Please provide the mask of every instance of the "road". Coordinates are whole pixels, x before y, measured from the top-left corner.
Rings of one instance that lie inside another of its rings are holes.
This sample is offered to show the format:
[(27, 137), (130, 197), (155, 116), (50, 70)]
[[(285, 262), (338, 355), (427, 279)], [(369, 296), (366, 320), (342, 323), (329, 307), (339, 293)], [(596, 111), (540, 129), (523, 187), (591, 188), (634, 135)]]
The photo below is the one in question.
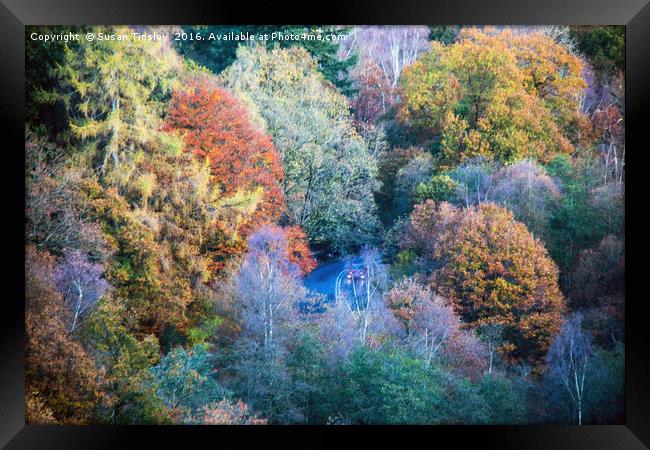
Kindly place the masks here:
[(329, 301), (333, 301), (335, 297), (335, 282), (336, 278), (345, 268), (345, 263), (341, 260), (335, 260), (319, 266), (310, 273), (304, 280), (306, 287), (310, 290), (318, 292), (327, 295)]

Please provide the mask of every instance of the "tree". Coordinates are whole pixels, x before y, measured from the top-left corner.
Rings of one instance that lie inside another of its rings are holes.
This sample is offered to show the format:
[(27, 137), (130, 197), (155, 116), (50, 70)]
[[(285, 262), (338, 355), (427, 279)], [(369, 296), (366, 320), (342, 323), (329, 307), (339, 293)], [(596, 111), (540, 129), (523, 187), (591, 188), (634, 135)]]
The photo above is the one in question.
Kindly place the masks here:
[(394, 206), (396, 214), (400, 215), (409, 213), (414, 203), (418, 186), (430, 179), (433, 174), (434, 166), (433, 159), (429, 153), (424, 153), (413, 158), (401, 168), (397, 172), (393, 197)]
[(551, 217), (550, 226), (549, 251), (562, 271), (562, 287), (569, 292), (571, 288), (570, 272), (574, 269), (578, 256), (582, 250), (595, 247), (608, 234), (622, 236), (624, 213), (623, 190), (618, 183), (602, 184), (601, 162), (592, 157), (573, 159), (558, 157), (548, 167), (547, 172), (559, 181), (562, 196), (559, 206)]
[(214, 181), (220, 188), (222, 197), (230, 196), (241, 190), (254, 191), (258, 186), (263, 189), (262, 199), (249, 225), (249, 230), (266, 221), (274, 222), (279, 219), (285, 208), (281, 183), (284, 175), (279, 156), (269, 136), (257, 129), (251, 124), (247, 110), (234, 96), (224, 89), (218, 87), (212, 79), (206, 75), (189, 79), (182, 87), (174, 91), (169, 106), (163, 129), (180, 134), (185, 144), (185, 149), (200, 158), (208, 158), (211, 165), (211, 172)]
[(429, 272), (431, 285), (438, 293), (454, 302), (463, 320), (476, 326), (488, 323), (503, 324), (505, 338), (511, 345), (502, 349), (510, 360), (539, 364), (560, 324), (564, 301), (558, 286), (558, 270), (540, 242), (532, 237), (524, 225), (514, 220), (512, 213), (501, 207), (489, 203), (466, 209), (459, 209), (446, 203), (437, 204), (429, 201), (416, 206), (411, 216), (410, 226), (400, 248), (415, 252), (419, 268)]
[(575, 409), (575, 416), (578, 426), (583, 423), (585, 391), (585, 384), (588, 366), (592, 353), (591, 340), (582, 330), (582, 315), (574, 314), (564, 324), (559, 334), (555, 337), (548, 354), (549, 374), (560, 380), (572, 399)]
[(388, 222), (392, 215), (392, 209), (394, 202), (394, 196), (398, 172), (411, 161), (418, 156), (424, 157), (424, 151), (415, 147), (411, 147), (406, 149), (400, 148), (387, 149), (381, 152), (378, 156), (378, 179), (381, 183), (381, 187), (377, 194), (378, 203), (384, 222)]
[(402, 85), (404, 94), (396, 118), (403, 126), (417, 130), (418, 141), (432, 149), (443, 168), (449, 168), (477, 156), (507, 162), (526, 157), (548, 162), (557, 154), (572, 152), (579, 140), (578, 125), (587, 123), (578, 112), (578, 94), (585, 84), (581, 77), (582, 65), (578, 59), (561, 46), (539, 33), (515, 35), (510, 31), (481, 30), (470, 28), (461, 31), (458, 41), (447, 46), (434, 41), (430, 50), (404, 71)]
[(177, 347), (164, 356), (158, 364), (151, 368), (159, 396), (170, 411), (171, 416), (180, 422), (191, 422), (201, 415), (210, 404), (222, 401), (229, 393), (219, 385), (213, 374), (214, 370), (211, 360), (211, 356), (205, 345), (199, 344), (188, 350), (181, 347)]
[(398, 98), (397, 89), (403, 69), (414, 63), (420, 54), (426, 50), (428, 46), (427, 38), (428, 30), (426, 26), (359, 26), (354, 28), (341, 45), (341, 54), (346, 55), (354, 55), (358, 62), (350, 74), (358, 90), (351, 100), (358, 120), (368, 123), (373, 122), (394, 105)]
[(503, 326), (497, 323), (487, 323), (480, 326), (477, 331), (481, 341), (485, 344), (488, 362), (486, 373), (491, 376), (496, 361), (497, 351), (503, 344)]
[(245, 331), (255, 337), (261, 337), (265, 349), (270, 349), (276, 339), (287, 338), (281, 334), (287, 331), (283, 326), (291, 321), (294, 313), (296, 301), (301, 297), (301, 289), (297, 276), (298, 272), (296, 267), (287, 259), (287, 242), (286, 237), (282, 229), (276, 226), (266, 225), (250, 236), (248, 243), (248, 252), (243, 262), (237, 277), (238, 291), (244, 306), (243, 317)]
[(259, 229), (248, 238), (248, 251), (235, 278), (238, 299), (241, 303), (241, 313), (242, 331), (235, 345), (237, 356), (235, 367), (236, 374), (235, 389), (248, 404), (272, 422), (280, 420), (295, 420), (296, 415), (288, 393), (284, 389), (290, 381), (286, 363), (289, 345), (293, 339), (298, 318), (297, 303), (306, 294), (298, 279), (298, 269), (288, 260), (286, 235), (280, 227), (267, 225)]
[(415, 203), (422, 203), (427, 200), (432, 200), (436, 202), (449, 201), (453, 198), (457, 191), (458, 187), (457, 183), (447, 175), (433, 175), (428, 181), (418, 184), (415, 191)]
[(457, 368), (466, 375), (475, 375), (481, 372), (483, 365), (482, 348), (470, 332), (463, 330), (460, 319), (455, 312), (451, 303), (439, 296), (413, 278), (405, 278), (394, 285), (385, 295), (385, 301), (400, 323), (403, 328), (407, 346), (415, 356), (423, 361), (428, 368), (437, 360), (443, 362), (448, 366)]
[(375, 205), (373, 194), (378, 188), (375, 160), (369, 152), (366, 142), (355, 130), (351, 119), (347, 100), (328, 84), (316, 69), (316, 62), (303, 50), (298, 48), (266, 50), (261, 47), (247, 48), (239, 47), (237, 60), (220, 75), (223, 82), (259, 112), (267, 124), (267, 130), (280, 154), (285, 171), (283, 187), (289, 213), (289, 223), (303, 227), (312, 243), (328, 245), (341, 252), (359, 246), (372, 239), (378, 225), (375, 215)]
[(329, 420), (335, 423), (374, 424), (454, 424), (483, 423), (487, 421), (487, 415), (484, 411), (488, 409), (475, 386), (465, 378), (452, 375), (442, 367), (434, 364), (428, 367), (419, 359), (415, 359), (405, 352), (399, 350), (390, 352), (359, 348), (350, 357), (335, 373), (337, 381), (334, 391), (330, 394), (337, 414)]
[(615, 26), (572, 26), (570, 30), (570, 36), (575, 42), (578, 50), (589, 62), (594, 68), (600, 78), (602, 78), (625, 70), (625, 27)]
[(55, 277), (58, 288), (72, 312), (72, 322), (70, 326), (70, 332), (73, 333), (78, 323), (86, 313), (88, 309), (94, 305), (104, 294), (108, 287), (106, 280), (102, 277), (103, 269), (101, 265), (91, 263), (84, 254), (78, 251), (67, 251), (64, 260), (55, 271)]
[(624, 242), (611, 235), (607, 235), (596, 248), (584, 250), (579, 256), (575, 269), (571, 275), (571, 290), (569, 294), (573, 308), (583, 313), (584, 323), (592, 335), (600, 344), (610, 348), (624, 339), (625, 262), (624, 247)]
[(529, 399), (527, 393), (527, 387), (517, 378), (513, 379), (503, 375), (487, 373), (480, 381), (479, 386), (479, 393), (485, 403), (488, 414), (487, 423), (494, 424), (523, 424), (530, 423), (530, 417), (528, 414)]
[(438, 41), (444, 44), (448, 45), (454, 42), (457, 38), (460, 31), (462, 27), (455, 25), (436, 25), (432, 26), (429, 26), (429, 40), (434, 41)]
[(78, 341), (73, 338), (69, 330), (69, 324), (71, 313), (56, 287), (54, 275), (55, 258), (31, 245), (26, 247), (25, 272), (25, 316), (26, 338), (25, 357), (26, 361), (25, 383), (26, 415), (31, 423), (43, 423), (52, 422), (82, 424), (94, 422), (94, 411), (105, 399), (101, 391), (103, 379), (102, 371), (96, 367), (94, 359)]
[[(155, 131), (158, 124), (159, 92), (167, 90), (171, 82), (170, 67), (178, 62), (161, 57), (156, 44), (150, 41), (135, 43), (128, 39), (118, 40), (83, 40), (78, 46), (65, 48), (64, 63), (58, 66), (57, 75), (62, 86), (58, 93), (67, 106), (70, 130), (73, 136), (95, 150), (95, 166), (103, 176), (109, 175), (108, 169), (119, 165), (124, 158), (128, 159), (138, 150), (153, 145), (166, 144)], [(95, 30), (107, 34), (128, 34), (132, 30), (122, 27), (109, 27)]]
[(478, 158), (468, 160), (464, 163), (459, 165), (450, 173), (450, 177), (456, 184), (456, 192), (454, 198), (456, 204), (463, 205), (467, 208), (473, 205), (477, 205), (491, 201), (495, 169), (494, 165), (479, 156)]
[(167, 423), (171, 420), (167, 409), (157, 394), (152, 373), (149, 369), (158, 362), (160, 355), (159, 342), (155, 336), (147, 335), (139, 340), (128, 332), (126, 324), (131, 320), (125, 312), (125, 308), (115, 301), (101, 301), (84, 323), (80, 331), (81, 338), (88, 345), (92, 345), (95, 360), (105, 374), (102, 387), (107, 397), (106, 403), (98, 412), (98, 421), (114, 424), (152, 424)]
[(515, 218), (526, 225), (533, 234), (548, 242), (550, 230), (550, 220), (559, 206), (561, 194), (555, 180), (548, 176), (545, 170), (532, 160), (523, 160), (499, 170), (494, 176), (495, 180), (491, 195), (493, 201), (502, 205), (512, 211)]
[[(338, 287), (336, 301), (346, 304), (354, 320), (354, 329), (358, 332), (357, 336), (361, 345), (381, 346), (382, 342), (393, 327), (392, 319), (381, 296), (387, 285), (387, 273), (378, 250), (370, 247), (364, 247), (359, 257), (360, 275), (353, 275), (349, 280), (349, 287), (344, 291)], [(354, 271), (355, 264), (352, 264), (352, 258), (347, 266), (349, 271)]]
[(287, 257), (291, 263), (295, 264), (304, 276), (316, 268), (317, 264), (310, 249), (306, 234), (303, 229), (298, 226), (291, 226), (283, 229), (286, 234), (287, 242)]
[(199, 424), (204, 425), (266, 425), (268, 420), (259, 418), (252, 414), (249, 410), (248, 406), (241, 401), (233, 402), (225, 399), (216, 403), (212, 403), (204, 408), (202, 413), (203, 417)]

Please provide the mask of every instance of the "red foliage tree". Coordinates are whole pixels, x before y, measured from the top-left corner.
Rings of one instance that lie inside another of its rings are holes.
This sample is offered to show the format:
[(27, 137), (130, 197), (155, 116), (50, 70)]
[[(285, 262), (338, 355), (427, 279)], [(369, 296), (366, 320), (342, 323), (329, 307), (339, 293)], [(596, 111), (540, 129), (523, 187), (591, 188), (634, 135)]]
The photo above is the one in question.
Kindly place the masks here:
[(224, 195), (230, 195), (241, 189), (263, 188), (263, 198), (255, 213), (246, 228), (251, 229), (262, 223), (276, 221), (285, 209), (284, 195), (280, 184), (284, 174), (279, 155), (269, 136), (252, 125), (246, 108), (228, 91), (217, 86), (214, 81), (207, 77), (196, 77), (173, 92), (163, 130), (182, 134), (186, 150), (202, 158), (209, 158), (214, 181), (219, 184)]
[(302, 274), (307, 274), (315, 268), (317, 264), (309, 247), (309, 246), (306, 234), (302, 228), (298, 226), (291, 226), (285, 228), (287, 243), (287, 255), (289, 260), (298, 266)]

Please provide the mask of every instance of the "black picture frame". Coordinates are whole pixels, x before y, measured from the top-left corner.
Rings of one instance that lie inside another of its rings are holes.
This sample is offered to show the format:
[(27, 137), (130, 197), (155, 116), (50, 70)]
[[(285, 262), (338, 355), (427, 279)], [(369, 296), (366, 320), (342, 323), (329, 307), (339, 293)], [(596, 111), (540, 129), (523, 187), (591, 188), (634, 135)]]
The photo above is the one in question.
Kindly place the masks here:
[[(203, 2), (199, 1), (85, 0), (2, 0), (0, 7), (1, 70), (0, 110), (5, 131), (3, 138), (2, 178), (6, 183), (3, 192), (8, 209), (2, 220), (5, 226), (4, 245), (7, 278), (3, 286), (0, 334), (0, 443), (8, 449), (93, 448), (125, 448), (137, 445), (150, 448), (159, 443), (180, 447), (199, 439), (225, 446), (226, 439), (236, 437), (243, 448), (253, 439), (275, 439), (289, 431), (290, 440), (283, 437), (283, 446), (294, 442), (302, 446), (314, 443), (335, 445), (360, 432), (368, 433), (379, 442), (395, 432), (413, 434), (415, 439), (438, 445), (446, 441), (455, 448), (469, 444), (473, 447), (503, 449), (641, 449), (650, 447), (650, 352), (647, 319), (643, 312), (644, 296), (636, 293), (636, 274), (645, 269), (642, 265), (626, 264), (626, 416), (623, 425), (559, 426), (433, 426), (393, 427), (276, 427), (124, 426), (48, 426), (24, 425), (24, 285), (20, 278), (24, 273), (24, 209), (23, 170), (25, 80), (24, 53), (24, 25), (55, 24), (169, 24), (201, 23), (258, 24), (264, 23), (381, 24), (605, 24), (626, 26), (626, 131), (627, 145), (626, 184), (641, 182), (642, 155), (648, 142), (648, 129), (642, 113), (650, 98), (650, 6), (647, 0), (553, 0), (542, 3), (531, 0), (503, 0), (483, 2), (464, 0), (430, 2), (410, 0), (386, 1), (353, 1), (296, 5), (268, 2), (260, 5), (229, 1)], [(634, 218), (644, 209), (641, 203), (632, 202), (629, 197), (643, 197), (642, 190), (628, 187), (626, 191), (626, 259), (634, 262), (643, 250), (630, 235)], [(409, 436), (406, 445), (417, 445)]]

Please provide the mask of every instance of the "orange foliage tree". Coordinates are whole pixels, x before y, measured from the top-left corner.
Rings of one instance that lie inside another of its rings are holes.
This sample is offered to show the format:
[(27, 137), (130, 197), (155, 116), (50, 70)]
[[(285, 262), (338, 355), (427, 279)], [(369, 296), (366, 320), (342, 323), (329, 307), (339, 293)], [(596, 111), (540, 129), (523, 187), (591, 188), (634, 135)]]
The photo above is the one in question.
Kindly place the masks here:
[(306, 234), (302, 228), (298, 226), (292, 226), (284, 228), (287, 240), (287, 254), (289, 260), (298, 266), (302, 274), (306, 274), (310, 272), (315, 268), (317, 264), (309, 247)]
[(181, 134), (187, 150), (202, 158), (208, 158), (211, 165), (211, 172), (215, 182), (219, 184), (225, 196), (233, 194), (240, 190), (253, 190), (258, 187), (263, 188), (263, 198), (246, 228), (251, 229), (264, 222), (277, 221), (285, 210), (284, 195), (280, 184), (284, 174), (279, 156), (269, 136), (252, 125), (246, 108), (228, 91), (219, 87), (207, 76), (192, 78), (181, 88), (173, 92), (163, 130)]
[(501, 352), (513, 362), (523, 362), (535, 365), (541, 361), (553, 336), (557, 333), (561, 324), (561, 315), (565, 307), (564, 300), (558, 286), (558, 269), (539, 240), (534, 239), (524, 225), (514, 220), (511, 211), (493, 204), (484, 204), (466, 209), (457, 208), (447, 203), (436, 204), (429, 200), (416, 206), (411, 216), (410, 227), (402, 242), (402, 248), (417, 255), (420, 264), (431, 271), (430, 283), (438, 293), (452, 300), (464, 321), (473, 325), (501, 325), (504, 331)]
[(435, 150), (442, 168), (450, 168), (470, 158), (479, 156), (509, 162), (526, 157), (548, 162), (558, 154), (571, 153), (578, 147), (587, 145), (585, 134), (589, 127), (588, 120), (579, 110), (581, 94), (586, 86), (582, 76), (583, 66), (579, 58), (571, 54), (566, 48), (540, 33), (518, 35), (511, 31), (483, 30), (469, 28), (462, 31), (457, 42), (448, 46), (433, 42), (430, 50), (404, 71), (402, 82), (403, 97), (398, 109), (397, 118), (403, 124), (414, 128), (423, 144), (429, 143)]

